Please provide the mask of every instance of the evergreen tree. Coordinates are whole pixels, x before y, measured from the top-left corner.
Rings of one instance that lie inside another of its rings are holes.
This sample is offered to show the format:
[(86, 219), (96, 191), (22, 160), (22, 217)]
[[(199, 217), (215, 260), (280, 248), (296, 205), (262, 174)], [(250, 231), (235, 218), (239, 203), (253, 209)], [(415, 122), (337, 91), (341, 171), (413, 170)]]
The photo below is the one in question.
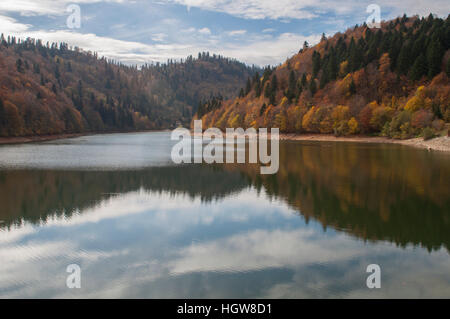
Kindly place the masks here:
[(19, 58), (18, 60), (17, 58), (16, 65), (17, 71), (20, 73), (24, 73), (23, 65), (23, 61)]
[(245, 92), (245, 95), (248, 95), (250, 93), (251, 89), (251, 82), (249, 77), (247, 80)]
[(329, 76), (330, 78), (329, 71), (330, 73), (329, 63), (327, 63), (324, 68), (322, 72), (322, 75), (320, 79), (320, 87), (321, 89), (325, 87), (325, 86), (329, 81)]
[(336, 79), (338, 74), (338, 64), (335, 50), (331, 48), (330, 53), (329, 61), (328, 66), (328, 79), (332, 81)]
[(433, 38), (432, 42), (427, 51), (428, 69), (428, 74), (429, 78), (433, 78), (436, 75), (441, 72), (441, 67), (442, 59), (444, 52), (442, 46), (437, 38)]
[(261, 83), (259, 79), (258, 79), (255, 84), (255, 95), (256, 97), (260, 97), (261, 93), (262, 93), (261, 90), (262, 92), (261, 87)]
[(410, 51), (409, 47), (407, 45), (403, 45), (399, 54), (397, 64), (397, 70), (398, 74), (407, 74), (411, 63), (410, 62), (410, 56), (409, 58)]
[(269, 100), (271, 105), (276, 105), (276, 94), (278, 87), (277, 75), (276, 77), (275, 73), (272, 78), (272, 80), (270, 86), (270, 91)]
[(307, 77), (305, 73), (303, 73), (301, 80), (301, 87), (305, 87), (307, 84)]
[(299, 99), (301, 95), (301, 94), (303, 91), (303, 86), (301, 85), (301, 81), (298, 81), (296, 96), (296, 101), (297, 103)]
[(316, 84), (315, 79), (311, 78), (310, 85), (309, 84), (309, 89), (312, 95), (314, 96), (315, 92), (316, 94), (317, 88)]
[(265, 86), (264, 92), (264, 96), (265, 98), (269, 98), (271, 94), (271, 87), (270, 83), (267, 83)]
[(321, 61), (321, 57), (319, 52), (314, 51), (312, 58), (313, 65), (313, 69), (312, 74), (313, 78), (315, 78), (319, 72), (320, 71)]
[(261, 86), (260, 77), (258, 72), (256, 72), (253, 79), (253, 85), (255, 89), (255, 96), (258, 97), (261, 95)]
[(278, 90), (278, 85), (277, 76), (274, 74), (272, 78), (271, 85), (271, 93), (276, 94), (277, 88)]
[(415, 61), (411, 70), (410, 76), (413, 81), (415, 81), (420, 80), (423, 76), (427, 75), (428, 71), (427, 66), (427, 62), (424, 54), (423, 53), (419, 55)]
[(292, 100), (296, 95), (296, 80), (295, 73), (292, 69), (289, 76), (288, 90), (287, 88), (286, 96), (288, 99), (290, 103)]
[(356, 86), (354, 82), (353, 77), (352, 80), (350, 84), (349, 91), (351, 95), (354, 95), (356, 92)]
[(263, 115), (265, 111), (267, 106), (265, 102), (260, 109), (260, 116), (262, 116)]

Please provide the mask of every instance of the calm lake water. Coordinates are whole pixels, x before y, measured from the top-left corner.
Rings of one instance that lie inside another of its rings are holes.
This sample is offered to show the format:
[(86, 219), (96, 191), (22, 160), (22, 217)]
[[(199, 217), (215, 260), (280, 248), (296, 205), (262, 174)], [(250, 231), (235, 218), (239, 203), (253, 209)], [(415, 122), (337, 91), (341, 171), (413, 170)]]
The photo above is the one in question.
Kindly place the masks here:
[[(26, 145), (0, 146), (0, 297), (50, 298), (54, 297), (71, 298), (324, 298), (431, 297), (450, 298), (450, 155), (395, 145), (313, 142), (280, 142), (280, 169), (277, 175), (261, 176), (257, 165), (172, 165), (170, 132), (150, 133), (100, 135)], [(367, 289), (366, 266), (377, 263), (381, 268), (381, 289)], [(81, 289), (68, 289), (66, 266), (77, 263), (82, 269)]]

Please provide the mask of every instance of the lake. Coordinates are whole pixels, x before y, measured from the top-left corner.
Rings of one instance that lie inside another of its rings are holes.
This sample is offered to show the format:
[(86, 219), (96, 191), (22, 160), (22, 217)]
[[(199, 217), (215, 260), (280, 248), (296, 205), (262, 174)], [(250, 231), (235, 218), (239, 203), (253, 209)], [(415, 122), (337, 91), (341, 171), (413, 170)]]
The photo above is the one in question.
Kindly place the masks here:
[[(450, 298), (450, 155), (397, 145), (332, 142), (280, 141), (280, 171), (275, 175), (260, 175), (258, 164), (192, 164), (174, 165), (169, 157), (173, 143), (168, 132), (84, 136), (78, 138), (31, 144), (0, 146), (0, 297), (49, 298), (378, 298)], [(81, 289), (69, 289), (66, 284), (67, 265), (78, 264), (81, 270)], [(368, 289), (366, 267), (377, 263), (381, 270), (381, 289)]]

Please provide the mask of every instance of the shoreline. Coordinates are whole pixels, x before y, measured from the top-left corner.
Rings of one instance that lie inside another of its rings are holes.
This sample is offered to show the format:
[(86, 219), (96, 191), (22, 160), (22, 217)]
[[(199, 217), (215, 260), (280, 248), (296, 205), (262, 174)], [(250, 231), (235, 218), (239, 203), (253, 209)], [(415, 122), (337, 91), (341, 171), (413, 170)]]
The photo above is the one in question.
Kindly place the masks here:
[(378, 143), (376, 144), (398, 144), (436, 151), (445, 152), (450, 152), (450, 137), (445, 136), (437, 137), (424, 141), (422, 137), (403, 140), (392, 139), (385, 137), (358, 136), (342, 137), (337, 137), (333, 135), (325, 134), (284, 134), (280, 134), (280, 140), (301, 141), (312, 141), (335, 142)]
[(157, 132), (163, 132), (167, 130), (151, 130), (149, 131), (130, 131), (122, 132), (118, 131), (102, 132), (72, 133), (62, 134), (48, 135), (36, 136), (14, 137), (0, 137), (0, 145), (23, 144), (42, 142), (57, 140), (64, 139), (74, 138), (86, 136), (100, 135), (115, 134), (127, 134), (134, 133)]
[[(426, 141), (421, 137), (408, 139), (404, 140), (387, 138), (388, 137), (370, 136), (358, 135), (343, 137), (344, 136), (337, 137), (331, 134), (308, 134), (286, 133), (279, 133), (279, 140), (292, 141), (305, 141), (328, 142), (346, 142), (363, 143), (386, 144), (396, 144), (409, 146), (417, 148), (426, 149), (430, 151), (450, 152), (450, 137), (444, 136), (436, 137)], [(197, 136), (200, 134), (192, 132), (192, 136)], [(270, 139), (270, 133), (268, 133), (268, 139)]]
[[(280, 133), (280, 140), (296, 141), (341, 142), (371, 143), (386, 144), (397, 144), (411, 146), (413, 147), (443, 152), (450, 152), (450, 137), (444, 136), (438, 137), (425, 141), (421, 138), (414, 138), (403, 140), (392, 139), (385, 137), (358, 136), (342, 137), (338, 137), (328, 134), (308, 134)], [(166, 130), (155, 130), (153, 131), (114, 132), (84, 133), (76, 133), (52, 135), (21, 137), (0, 137), (0, 145), (21, 144), (50, 141), (55, 140), (73, 138), (84, 136), (107, 134), (125, 134), (132, 133), (155, 132), (162, 132)]]
[(90, 134), (74, 133), (72, 134), (67, 134), (47, 135), (37, 136), (15, 137), (0, 137), (0, 145), (19, 144), (24, 144), (38, 142), (42, 142), (55, 140), (73, 138), (88, 135)]

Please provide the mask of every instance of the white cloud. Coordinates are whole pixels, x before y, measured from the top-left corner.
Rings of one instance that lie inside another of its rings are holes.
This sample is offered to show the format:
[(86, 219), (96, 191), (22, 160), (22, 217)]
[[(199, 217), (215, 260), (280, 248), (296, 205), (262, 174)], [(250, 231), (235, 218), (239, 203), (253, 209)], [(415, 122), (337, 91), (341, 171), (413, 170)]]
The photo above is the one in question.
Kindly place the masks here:
[(288, 33), (284, 33), (275, 38), (268, 38), (258, 39), (249, 43), (239, 44), (229, 44), (218, 52), (226, 56), (231, 56), (250, 64), (254, 63), (262, 66), (267, 65), (275, 65), (284, 62), (289, 57), (297, 53), (305, 41), (311, 44), (317, 43), (320, 39), (320, 35), (303, 36), (298, 34)]
[[(247, 19), (309, 19), (317, 17), (321, 14), (328, 12), (339, 14), (346, 14), (353, 13), (359, 16), (366, 16), (366, 7), (373, 1), (362, 1), (350, 0), (342, 1), (320, 0), (279, 0), (275, 1), (271, 0), (165, 0), (189, 7), (195, 7), (206, 10), (225, 13), (235, 16)], [(377, 4), (381, 6), (382, 15), (388, 12), (394, 15), (400, 15), (404, 13), (411, 15), (415, 14), (426, 15), (432, 12), (445, 17), (448, 13), (448, 0), (437, 0), (433, 1), (415, 0), (410, 1), (402, 0), (378, 0)]]
[(0, 14), (0, 32), (4, 33), (6, 37), (9, 34), (20, 32), (23, 32), (29, 29), (30, 25), (23, 24), (19, 23), (14, 19), (6, 16), (1, 16)]
[(308, 229), (296, 229), (291, 231), (283, 230), (256, 230), (204, 243), (195, 243), (180, 250), (177, 257), (169, 263), (171, 273), (177, 275), (185, 273), (210, 271), (219, 272), (245, 272), (263, 269), (284, 267), (293, 268), (314, 263), (328, 263), (338, 260), (344, 260), (362, 253), (361, 245), (354, 243), (350, 245), (345, 235), (336, 236), (332, 241), (328, 241), (326, 238), (311, 240), (315, 235), (315, 231)]
[(211, 30), (209, 28), (205, 27), (206, 28), (202, 28), (198, 30), (199, 33), (204, 35), (208, 35), (211, 34)]
[(301, 1), (297, 0), (280, 0), (276, 1), (270, 0), (167, 0), (190, 7), (195, 7), (212, 11), (223, 12), (235, 16), (242, 17), (248, 19), (263, 19), (268, 18), (272, 19), (287, 18), (314, 18), (316, 15), (306, 10), (302, 10), (307, 6), (310, 6), (317, 2), (316, 0), (306, 0)]
[(235, 30), (227, 32), (228, 35), (233, 36), (238, 36), (246, 34), (248, 32), (245, 30)]
[[(96, 52), (101, 56), (105, 56), (109, 58), (119, 60), (124, 63), (137, 64), (154, 61), (166, 61), (169, 57), (177, 59), (184, 58), (187, 54), (186, 52), (193, 51), (190, 45), (178, 44), (159, 44), (149, 45), (138, 42), (118, 40), (113, 38), (98, 36), (92, 33), (81, 33), (64, 30), (54, 31), (48, 31), (42, 30), (34, 31), (30, 31), (31, 26), (19, 23), (14, 19), (0, 15), (0, 26), (5, 35), (12, 35), (24, 39), (28, 37), (43, 40), (43, 42), (65, 42), (74, 47), (76, 46), (88, 51)], [(199, 51), (194, 50), (193, 54)]]
[(22, 15), (66, 15), (66, 7), (70, 4), (86, 4), (103, 2), (124, 3), (128, 0), (60, 0), (56, 1), (52, 0), (1, 0), (0, 5), (0, 12), (18, 12)]
[(167, 34), (161, 33), (156, 33), (158, 34), (153, 34), (151, 38), (153, 41), (158, 42), (162, 42), (166, 40), (167, 36)]

